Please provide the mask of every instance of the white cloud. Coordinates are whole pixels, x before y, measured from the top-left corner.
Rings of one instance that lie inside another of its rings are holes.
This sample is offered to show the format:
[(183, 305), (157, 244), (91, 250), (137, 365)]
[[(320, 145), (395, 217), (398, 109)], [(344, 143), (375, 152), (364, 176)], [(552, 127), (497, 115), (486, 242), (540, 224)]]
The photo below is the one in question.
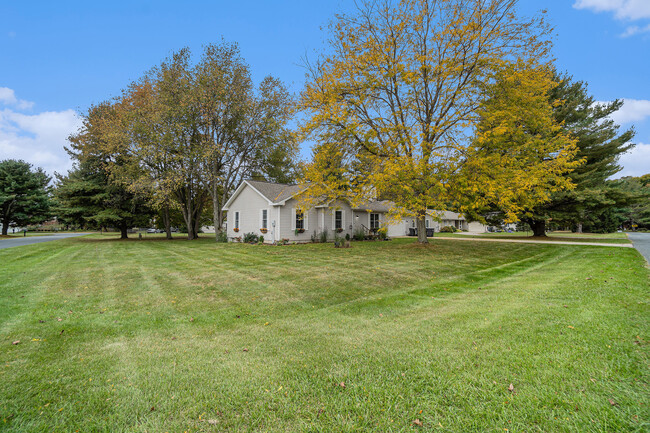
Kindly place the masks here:
[[(650, 118), (650, 100), (640, 100), (625, 98), (623, 98), (624, 103), (621, 108), (610, 116), (610, 118), (620, 125), (635, 122), (642, 122), (646, 120), (646, 118)], [(597, 104), (605, 104), (608, 102), (596, 101)]]
[(579, 9), (587, 9), (596, 12), (613, 12), (617, 19), (626, 20), (634, 20), (646, 18), (650, 18), (650, 1), (646, 0), (576, 0), (572, 7)]
[(635, 26), (631, 26), (627, 27), (625, 32), (621, 34), (621, 37), (625, 38), (639, 34), (650, 32), (650, 24), (649, 24), (644, 27)]
[(67, 137), (78, 130), (81, 124), (74, 110), (54, 111), (31, 114), (22, 113), (16, 110), (30, 108), (20, 104), (20, 100), (15, 97), (13, 90), (5, 88), (0, 88), (0, 104), (8, 105), (13, 107), (0, 110), (0, 160), (9, 159), (22, 159), (37, 167), (41, 167), (52, 176), (54, 172), (65, 173), (73, 165), (63, 148), (67, 143)]
[[(573, 6), (576, 9), (587, 9), (597, 13), (600, 12), (612, 12), (617, 20), (632, 21), (650, 18), (650, 0), (576, 0)], [(643, 26), (639, 26), (635, 25), (626, 27), (626, 29), (620, 36), (624, 38), (630, 37), (639, 34), (650, 32), (650, 24)]]
[(637, 143), (635, 147), (620, 157), (619, 163), (624, 169), (613, 177), (618, 178), (628, 176), (633, 176), (637, 177), (645, 174), (650, 173), (650, 144), (644, 143)]
[(21, 110), (29, 109), (33, 107), (34, 103), (29, 101), (21, 100), (16, 98), (14, 90), (6, 87), (0, 87), (0, 104), (14, 106)]

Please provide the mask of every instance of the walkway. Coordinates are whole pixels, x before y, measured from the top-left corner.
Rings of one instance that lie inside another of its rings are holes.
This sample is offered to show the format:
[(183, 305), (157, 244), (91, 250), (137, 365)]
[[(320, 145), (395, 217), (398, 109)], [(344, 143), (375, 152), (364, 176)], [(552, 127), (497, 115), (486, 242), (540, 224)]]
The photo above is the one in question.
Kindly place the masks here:
[(0, 239), (0, 249), (15, 247), (32, 244), (38, 243), (58, 240), (67, 238), (87, 235), (92, 233), (59, 233), (61, 234), (56, 234), (40, 236), (31, 236), (10, 238), (6, 238)]

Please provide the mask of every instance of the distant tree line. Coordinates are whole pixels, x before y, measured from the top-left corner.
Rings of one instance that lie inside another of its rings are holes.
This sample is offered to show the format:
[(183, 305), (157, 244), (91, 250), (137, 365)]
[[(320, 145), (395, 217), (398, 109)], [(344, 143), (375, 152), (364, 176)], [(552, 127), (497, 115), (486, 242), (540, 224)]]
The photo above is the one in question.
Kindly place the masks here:
[(180, 214), (190, 240), (196, 237), (208, 214), (218, 236), (226, 218), (220, 208), (243, 178), (251, 177), (281, 182), (291, 181), (295, 178), (298, 147), (295, 135), (289, 127), (294, 109), (294, 99), (284, 84), (270, 75), (255, 87), (250, 69), (242, 58), (236, 44), (224, 42), (206, 46), (200, 59), (194, 64), (189, 49), (182, 49), (127, 87), (120, 96), (93, 106), (83, 116), (83, 127), (69, 139), (68, 152), (75, 162), (75, 168), (63, 176), (57, 176), (56, 188), (57, 210), (61, 218), (77, 224), (101, 227), (119, 227), (123, 238), (127, 236), (127, 228), (143, 224), (153, 216), (158, 216), (169, 239), (173, 220)]

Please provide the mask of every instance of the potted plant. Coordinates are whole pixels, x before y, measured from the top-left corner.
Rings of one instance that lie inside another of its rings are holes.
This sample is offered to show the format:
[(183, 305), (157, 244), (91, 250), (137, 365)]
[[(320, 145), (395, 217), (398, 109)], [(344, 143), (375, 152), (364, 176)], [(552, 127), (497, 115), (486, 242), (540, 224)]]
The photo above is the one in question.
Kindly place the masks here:
[(337, 234), (338, 233), (342, 233), (343, 232), (343, 228), (340, 228), (336, 229)]
[(295, 230), (295, 234), (297, 234), (304, 233), (305, 231), (305, 229), (303, 228), (299, 228)]
[(261, 232), (265, 234), (269, 231), (268, 230), (267, 228), (260, 228), (260, 232)]
[(234, 232), (239, 232), (239, 228), (234, 228), (234, 230), (233, 228)]

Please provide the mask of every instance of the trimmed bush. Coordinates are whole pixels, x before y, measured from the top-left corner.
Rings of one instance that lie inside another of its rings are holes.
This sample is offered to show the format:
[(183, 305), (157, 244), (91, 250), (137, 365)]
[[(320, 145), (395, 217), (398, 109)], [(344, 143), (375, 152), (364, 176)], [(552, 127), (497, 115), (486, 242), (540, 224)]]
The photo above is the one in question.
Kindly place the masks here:
[(251, 232), (249, 233), (244, 234), (243, 241), (245, 243), (257, 243), (259, 238), (255, 233)]

